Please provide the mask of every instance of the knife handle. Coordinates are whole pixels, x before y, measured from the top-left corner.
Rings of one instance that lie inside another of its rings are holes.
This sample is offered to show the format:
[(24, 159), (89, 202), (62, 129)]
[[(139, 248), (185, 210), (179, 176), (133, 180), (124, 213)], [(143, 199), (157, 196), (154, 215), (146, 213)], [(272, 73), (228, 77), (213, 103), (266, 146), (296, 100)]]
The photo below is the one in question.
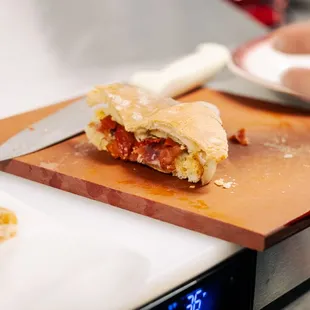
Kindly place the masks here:
[(200, 44), (193, 53), (180, 58), (169, 64), (161, 70), (155, 71), (141, 71), (133, 74), (129, 80), (130, 85), (137, 86), (160, 95), (170, 97), (176, 97), (198, 87), (202, 86), (204, 84), (223, 68), (228, 62), (230, 58), (230, 51), (225, 46), (213, 43), (206, 44)]

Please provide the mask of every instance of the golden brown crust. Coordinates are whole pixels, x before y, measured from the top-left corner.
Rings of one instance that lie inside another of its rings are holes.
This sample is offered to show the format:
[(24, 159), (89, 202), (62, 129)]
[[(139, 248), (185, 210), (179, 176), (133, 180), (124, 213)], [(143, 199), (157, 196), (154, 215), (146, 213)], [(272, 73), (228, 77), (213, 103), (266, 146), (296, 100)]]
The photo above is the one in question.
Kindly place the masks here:
[[(149, 121), (145, 129), (163, 131), (169, 134), (170, 137), (174, 137), (183, 142), (189, 149), (192, 145), (193, 150), (189, 151), (198, 152), (201, 150), (205, 152), (207, 159), (211, 159), (219, 162), (227, 157), (228, 147), (226, 132), (223, 129), (220, 117), (214, 113), (211, 109), (204, 105), (203, 102), (195, 102), (191, 103), (181, 103), (175, 106), (161, 110), (149, 117)], [(190, 141), (187, 144), (186, 141)]]
[[(105, 150), (106, 140), (102, 134), (96, 134), (96, 122), (108, 115), (111, 115), (112, 119), (118, 123), (124, 126), (126, 131), (133, 132), (139, 141), (144, 139), (149, 136), (154, 136), (162, 138), (170, 137), (179, 144), (183, 145), (188, 152), (188, 156), (194, 155), (198, 164), (191, 160), (190, 165), (185, 174), (181, 173), (181, 168), (173, 174), (181, 178), (187, 178), (196, 183), (200, 178), (204, 184), (208, 183), (215, 172), (217, 163), (228, 157), (228, 146), (226, 133), (222, 126), (220, 116), (212, 109), (208, 103), (201, 102), (185, 103), (181, 103), (169, 98), (162, 98), (133, 86), (118, 83), (110, 85), (97, 87), (88, 94), (88, 105), (100, 107), (95, 116), (95, 123), (90, 123), (86, 130), (87, 138), (100, 150)], [(160, 171), (157, 166), (152, 168)]]
[(139, 123), (143, 123), (149, 116), (164, 108), (171, 106), (176, 105), (178, 102), (170, 98), (164, 98), (155, 96), (149, 92), (142, 90), (139, 88), (126, 84), (115, 83), (107, 86), (98, 86), (88, 93), (87, 99), (88, 105), (94, 107), (101, 104), (106, 104), (107, 106), (104, 110), (107, 115), (111, 115), (114, 120), (125, 127), (126, 131), (135, 131), (135, 129)]

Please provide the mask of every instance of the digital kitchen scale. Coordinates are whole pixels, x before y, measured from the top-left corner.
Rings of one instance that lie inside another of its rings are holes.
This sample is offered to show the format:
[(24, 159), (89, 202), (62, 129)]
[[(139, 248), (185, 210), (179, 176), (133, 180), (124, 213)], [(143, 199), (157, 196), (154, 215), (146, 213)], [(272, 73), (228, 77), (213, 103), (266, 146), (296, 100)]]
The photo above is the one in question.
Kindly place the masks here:
[(241, 252), (197, 277), (156, 300), (141, 308), (141, 310), (157, 309), (176, 310), (201, 310), (234, 309), (245, 310), (252, 309), (253, 304), (256, 262), (256, 252), (249, 250), (242, 250)]
[(304, 293), (310, 290), (310, 247), (308, 246), (310, 235), (310, 227), (264, 252), (256, 252), (248, 249), (244, 249), (207, 271), (155, 300), (137, 309), (146, 310), (154, 309), (177, 310), (224, 310), (228, 309), (249, 310), (263, 310), (281, 309), (290, 303)]

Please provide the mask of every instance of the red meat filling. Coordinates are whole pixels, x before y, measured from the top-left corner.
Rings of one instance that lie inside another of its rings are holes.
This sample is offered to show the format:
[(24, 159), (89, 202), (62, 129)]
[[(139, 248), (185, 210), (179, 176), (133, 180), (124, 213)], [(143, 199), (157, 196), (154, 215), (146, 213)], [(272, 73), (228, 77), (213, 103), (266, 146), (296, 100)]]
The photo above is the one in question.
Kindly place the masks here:
[(165, 139), (161, 138), (148, 138), (140, 142), (136, 140), (134, 134), (125, 130), (124, 127), (112, 120), (110, 116), (108, 116), (101, 120), (101, 125), (98, 130), (108, 136), (114, 136), (114, 139), (111, 138), (106, 148), (113, 157), (136, 162), (138, 161), (150, 166), (158, 168), (165, 172), (171, 172), (175, 170), (175, 158), (181, 154), (182, 150), (180, 145), (169, 138)]

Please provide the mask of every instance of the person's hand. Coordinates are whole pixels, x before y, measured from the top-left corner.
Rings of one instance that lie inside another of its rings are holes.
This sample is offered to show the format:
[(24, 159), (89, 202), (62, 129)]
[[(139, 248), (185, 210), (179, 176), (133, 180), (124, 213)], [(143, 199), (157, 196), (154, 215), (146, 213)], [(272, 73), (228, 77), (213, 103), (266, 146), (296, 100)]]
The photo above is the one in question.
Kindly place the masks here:
[[(294, 24), (282, 27), (277, 30), (273, 33), (273, 46), (275, 49), (284, 53), (293, 54), (310, 54), (310, 22), (304, 22), (302, 23)], [(289, 69), (282, 77), (282, 82), (284, 86), (296, 92), (301, 94), (305, 99), (310, 100), (310, 69), (300, 68)]]

